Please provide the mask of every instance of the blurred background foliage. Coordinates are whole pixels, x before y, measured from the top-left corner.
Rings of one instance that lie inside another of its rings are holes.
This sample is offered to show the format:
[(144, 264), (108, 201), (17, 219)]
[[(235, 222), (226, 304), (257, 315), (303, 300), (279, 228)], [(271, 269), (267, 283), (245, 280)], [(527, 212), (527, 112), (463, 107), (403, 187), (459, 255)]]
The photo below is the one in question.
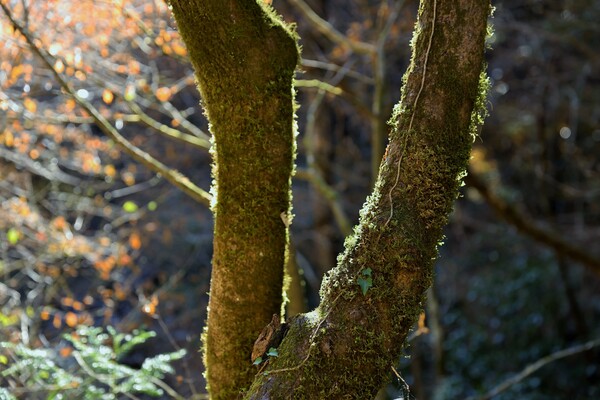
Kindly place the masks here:
[[(127, 141), (182, 174), (206, 191), (211, 184), (208, 128), (185, 49), (163, 0), (79, 1), (1, 0), (6, 9), (52, 65), (46, 66), (4, 12), (0, 17), (0, 318), (0, 340), (34, 349), (60, 349), (74, 345), (63, 336), (80, 326), (114, 326), (119, 333), (144, 328), (158, 332), (119, 360), (137, 369), (150, 357), (187, 348), (187, 356), (174, 361), (175, 372), (166, 379), (184, 398), (204, 391), (198, 350), (209, 290), (212, 224), (209, 208), (187, 196), (122, 148), (118, 140), (105, 136), (103, 126), (81, 103), (88, 103)], [(474, 146), (469, 179), (449, 224), (424, 317), (417, 326), (399, 370), (410, 387), (410, 395), (419, 399), (477, 398), (541, 358), (600, 337), (600, 79), (600, 3), (592, 0), (508, 0), (495, 2), (494, 34), (489, 38), (488, 69), (492, 84), (488, 107), (490, 114)], [(303, 49), (298, 75), (298, 173), (294, 180), (294, 223), (291, 229), (297, 264), (303, 273), (305, 302), (293, 300), (294, 311), (316, 306), (321, 275), (332, 266), (370, 188), (386, 143), (387, 119), (400, 96), (401, 77), (408, 65), (417, 1), (365, 0), (278, 0), (273, 4), (287, 21), (296, 21)], [(549, 363), (494, 398), (559, 399), (600, 397), (600, 351), (596, 347)], [(0, 377), (1, 386), (24, 393), (22, 398), (46, 398), (42, 382), (31, 392), (23, 391), (24, 375)], [(0, 359), (0, 372), (16, 362), (18, 355), (7, 346)], [(405, 385), (391, 375), (390, 397)], [(67, 350), (58, 356), (73, 357)]]

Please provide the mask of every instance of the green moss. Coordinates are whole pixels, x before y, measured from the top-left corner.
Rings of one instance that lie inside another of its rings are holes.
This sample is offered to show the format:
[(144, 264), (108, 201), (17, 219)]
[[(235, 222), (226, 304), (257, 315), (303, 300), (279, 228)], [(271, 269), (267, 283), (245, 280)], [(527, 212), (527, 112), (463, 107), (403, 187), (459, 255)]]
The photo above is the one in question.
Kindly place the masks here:
[(290, 181), (295, 154), (295, 128), (292, 80), (298, 57), (298, 50), (294, 30), (273, 13), (272, 9), (255, 2), (194, 1), (172, 0), (173, 11), (192, 61), (213, 137), (213, 210), (215, 214), (215, 244), (207, 331), (204, 336), (205, 363), (212, 398), (235, 398), (241, 388), (249, 387), (255, 373), (249, 359), (254, 340), (273, 314), (281, 311), (284, 263), (289, 232), (280, 215), (291, 211)]

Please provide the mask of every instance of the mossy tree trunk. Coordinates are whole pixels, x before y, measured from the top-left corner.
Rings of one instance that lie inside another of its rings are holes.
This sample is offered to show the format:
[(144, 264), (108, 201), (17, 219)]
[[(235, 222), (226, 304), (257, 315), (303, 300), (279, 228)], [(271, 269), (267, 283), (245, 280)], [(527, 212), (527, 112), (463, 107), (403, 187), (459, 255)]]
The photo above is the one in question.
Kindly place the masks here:
[(196, 76), (213, 136), (214, 176), (213, 192), (215, 199), (213, 209), (215, 216), (213, 267), (204, 354), (209, 390), (213, 399), (236, 399), (241, 389), (249, 387), (256, 372), (250, 361), (252, 346), (262, 329), (281, 308), (284, 264), (288, 235), (286, 218), (290, 211), (290, 184), (294, 154), (294, 107), (292, 80), (298, 57), (296, 40), (287, 28), (254, 0), (170, 0), (172, 11), (196, 72)]
[[(337, 266), (323, 282), (321, 304), (315, 311), (295, 317), (279, 349), (279, 357), (272, 357), (263, 373), (259, 374), (245, 396), (252, 399), (281, 399), (372, 398), (390, 376), (391, 368), (400, 357), (404, 340), (422, 308), (425, 291), (429, 287), (437, 248), (467, 165), (485, 90), (481, 75), (487, 20), (490, 9), (489, 0), (422, 0), (413, 41), (413, 56), (406, 78), (401, 101), (395, 110), (387, 154), (382, 163), (374, 191), (365, 205), (355, 234), (349, 239)], [(206, 350), (207, 376), (213, 398), (236, 398), (237, 393), (248, 386), (254, 373), (247, 359), (254, 339), (280, 305), (282, 269), (287, 230), (279, 215), (289, 211), (289, 179), (292, 168), (293, 149), (291, 79), (297, 57), (296, 42), (279, 22), (268, 16), (254, 0), (170, 0), (178, 26), (192, 59), (215, 140), (216, 215), (215, 246)]]
[[(271, 358), (264, 373), (259, 374), (246, 398), (255, 399), (311, 399), (372, 398), (391, 375), (391, 367), (399, 360), (406, 337), (422, 309), (425, 292), (431, 283), (433, 267), (442, 233), (465, 173), (475, 132), (480, 121), (487, 82), (482, 74), (484, 47), (490, 5), (488, 0), (422, 0), (413, 40), (413, 57), (405, 78), (401, 102), (396, 108), (391, 122), (393, 126), (386, 156), (381, 165), (374, 191), (363, 208), (359, 225), (349, 240), (336, 268), (322, 282), (321, 304), (315, 311), (292, 319), (287, 335), (279, 347), (279, 356)], [(363, 296), (360, 281), (368, 291)]]

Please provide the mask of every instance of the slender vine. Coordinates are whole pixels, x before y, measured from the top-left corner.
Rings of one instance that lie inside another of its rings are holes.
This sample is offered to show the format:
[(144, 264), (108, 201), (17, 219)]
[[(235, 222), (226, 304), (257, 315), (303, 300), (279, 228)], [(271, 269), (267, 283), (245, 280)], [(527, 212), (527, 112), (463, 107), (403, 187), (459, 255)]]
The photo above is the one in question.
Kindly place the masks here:
[(407, 148), (414, 118), (420, 96), (424, 87), (426, 76), (428, 59), (432, 44), (433, 37), (435, 30), (437, 0), (433, 0), (433, 9), (432, 26), (426, 51), (424, 60), (423, 73), (420, 86), (414, 101), (411, 116), (406, 134), (397, 166), (397, 172), (395, 181), (388, 194), (390, 205), (390, 214), (383, 227), (387, 227), (393, 216), (393, 199), (392, 194), (398, 185), (402, 161)]

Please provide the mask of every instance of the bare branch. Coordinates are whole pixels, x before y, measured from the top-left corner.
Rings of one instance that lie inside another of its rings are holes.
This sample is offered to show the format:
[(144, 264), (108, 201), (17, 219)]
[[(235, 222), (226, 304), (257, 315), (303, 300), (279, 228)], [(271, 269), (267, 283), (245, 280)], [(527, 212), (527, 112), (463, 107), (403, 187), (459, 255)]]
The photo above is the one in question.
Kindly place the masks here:
[[(492, 398), (507, 390), (512, 386), (518, 383), (544, 366), (550, 363), (566, 357), (591, 350), (592, 348), (600, 346), (600, 339), (596, 339), (588, 342), (555, 352), (538, 360), (535, 362), (525, 367), (522, 371), (506, 380), (483, 395), (484, 396), (477, 397), (477, 400), (487, 400)], [(472, 397), (467, 400), (473, 400), (476, 398)]]
[(351, 70), (346, 71), (346, 66), (340, 66), (336, 64), (317, 60), (307, 59), (302, 58), (300, 63), (303, 67), (312, 68), (316, 68), (324, 70), (336, 72), (340, 71), (344, 71), (344, 75), (355, 79), (366, 84), (372, 85), (374, 82), (373, 78)]
[(81, 184), (81, 179), (70, 175), (62, 171), (56, 167), (47, 168), (40, 163), (34, 161), (29, 157), (7, 150), (6, 148), (0, 147), (0, 157), (18, 166), (26, 169), (33, 174), (38, 175), (50, 181), (56, 181), (73, 186), (77, 186)]
[(310, 182), (313, 186), (326, 200), (329, 204), (334, 216), (334, 218), (344, 237), (349, 236), (352, 232), (352, 225), (347, 217), (339, 200), (339, 193), (334, 189), (324, 180), (322, 176), (311, 169), (298, 169), (295, 176), (300, 179)]
[(353, 41), (337, 30), (327, 21), (316, 14), (304, 0), (289, 0), (291, 4), (295, 6), (306, 18), (313, 27), (324, 36), (333, 42), (345, 46), (358, 54), (367, 55), (374, 55), (376, 51), (374, 46), (368, 43)]
[(476, 189), (498, 216), (514, 226), (523, 233), (555, 250), (559, 254), (561, 254), (583, 264), (596, 274), (600, 276), (600, 259), (596, 256), (590, 253), (589, 249), (584, 248), (574, 244), (562, 238), (559, 234), (548, 229), (535, 222), (531, 222), (531, 217), (505, 201), (492, 192), (490, 189), (474, 171), (470, 169), (465, 181), (468, 185)]
[(297, 87), (318, 88), (317, 89), (325, 91), (334, 95), (340, 95), (344, 92), (341, 88), (334, 86), (326, 82), (316, 79), (304, 80), (300, 79), (294, 81), (294, 86)]
[(140, 121), (153, 129), (166, 136), (201, 149), (206, 150), (210, 148), (210, 143), (208, 140), (192, 135), (187, 134), (159, 122), (151, 117), (142, 110), (136, 102), (126, 102), (132, 111), (139, 116)]

